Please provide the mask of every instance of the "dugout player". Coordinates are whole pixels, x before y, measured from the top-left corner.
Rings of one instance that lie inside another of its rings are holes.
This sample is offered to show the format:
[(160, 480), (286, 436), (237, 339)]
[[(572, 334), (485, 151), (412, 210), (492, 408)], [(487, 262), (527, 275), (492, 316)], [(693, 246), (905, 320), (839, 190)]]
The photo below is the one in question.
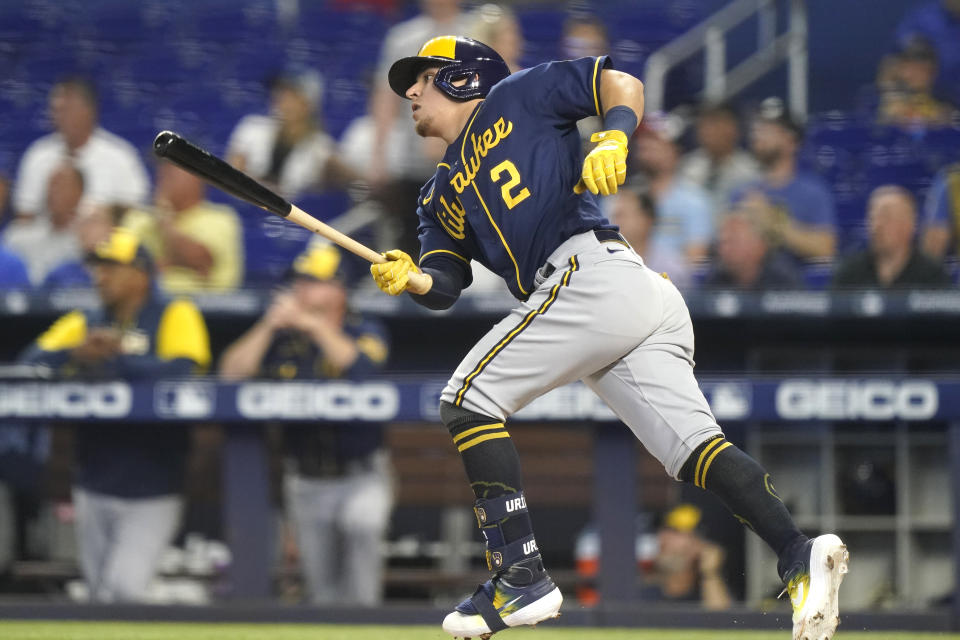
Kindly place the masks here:
[[(183, 506), (181, 497), (188, 446), (188, 432), (185, 426), (169, 424), (90, 424), (76, 430), (76, 476), (73, 492), (80, 566), (93, 600), (104, 602), (137, 602), (150, 600), (149, 587), (161, 556), (176, 534)], [(62, 377), (83, 380), (111, 379), (144, 380), (185, 376), (205, 370), (211, 358), (207, 328), (199, 309), (188, 299), (167, 300), (159, 294), (155, 285), (153, 260), (134, 235), (127, 230), (116, 229), (88, 255), (103, 309), (91, 311), (73, 310), (56, 321), (23, 356), (26, 362), (49, 365)]]
[[(693, 377), (693, 329), (684, 301), (672, 283), (644, 265), (643, 261), (601, 214), (594, 194), (613, 194), (624, 180), (628, 141), (643, 113), (642, 83), (613, 69), (609, 56), (547, 63), (510, 75), (499, 54), (480, 42), (447, 35), (427, 42), (416, 55), (394, 63), (388, 77), (394, 91), (410, 99), (417, 133), (442, 138), (449, 146), (435, 174), (423, 187), (418, 202), (421, 253), (418, 264), (399, 249), (385, 253), (388, 262), (370, 267), (377, 286), (393, 296), (407, 290), (415, 301), (434, 310), (450, 307), (470, 281), (469, 261), (476, 260), (504, 278), (520, 304), (469, 352), (442, 392), (440, 414), (461, 454), (476, 499), (474, 510), (487, 544), (486, 561), (495, 575), (444, 619), (443, 628), (456, 637), (483, 637), (507, 627), (530, 625), (557, 615), (563, 598), (542, 565), (522, 489), (519, 458), (504, 424), (508, 416), (554, 387), (581, 379), (610, 406), (673, 477), (713, 491), (779, 555), (778, 570), (794, 605), (794, 640), (829, 640), (838, 624), (837, 591), (847, 567), (847, 548), (831, 533), (810, 540), (799, 531), (760, 465), (725, 439)], [(591, 136), (596, 145), (583, 161), (575, 122), (583, 117), (603, 115), (605, 130)], [(423, 270), (429, 284), (417, 289), (410, 285), (408, 272)]]
[[(289, 425), (284, 431), (286, 504), (297, 542), (301, 567), (312, 603), (371, 606), (381, 602), (384, 561), (379, 549), (386, 533), (392, 507), (392, 486), (382, 424)], [(293, 380), (365, 380), (383, 367), (388, 355), (388, 344), (381, 323), (350, 312), (340, 252), (329, 244), (310, 247), (292, 264), (290, 290), (278, 293), (266, 314), (224, 352), (219, 372), (228, 379), (263, 378)]]

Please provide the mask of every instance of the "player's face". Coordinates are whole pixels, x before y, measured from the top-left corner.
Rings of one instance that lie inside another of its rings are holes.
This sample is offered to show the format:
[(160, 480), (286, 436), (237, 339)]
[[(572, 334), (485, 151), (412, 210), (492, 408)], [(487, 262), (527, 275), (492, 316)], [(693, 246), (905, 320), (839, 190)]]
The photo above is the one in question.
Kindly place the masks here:
[(127, 265), (106, 262), (95, 264), (93, 268), (93, 278), (101, 298), (105, 306), (111, 307), (145, 289), (149, 286), (149, 277), (138, 267), (131, 265)]
[(406, 91), (406, 97), (411, 100), (412, 117), (414, 121), (416, 133), (423, 137), (439, 136), (441, 126), (450, 116), (453, 110), (451, 100), (436, 87), (433, 82), (438, 67), (433, 67), (420, 72), (414, 84)]
[(768, 166), (779, 160), (783, 155), (793, 153), (795, 144), (792, 134), (777, 124), (761, 121), (754, 124), (751, 143), (753, 152), (762, 165)]
[(293, 294), (300, 306), (308, 311), (322, 315), (332, 321), (338, 322), (342, 319), (346, 309), (346, 293), (344, 287), (334, 282), (326, 282), (305, 278), (297, 278), (293, 285)]

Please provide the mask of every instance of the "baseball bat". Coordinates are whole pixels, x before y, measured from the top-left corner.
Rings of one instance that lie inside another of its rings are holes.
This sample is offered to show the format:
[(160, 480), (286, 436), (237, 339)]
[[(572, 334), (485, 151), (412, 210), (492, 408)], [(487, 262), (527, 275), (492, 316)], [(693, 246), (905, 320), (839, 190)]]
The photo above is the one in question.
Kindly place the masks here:
[[(387, 261), (383, 256), (350, 237), (320, 221), (220, 158), (197, 146), (172, 131), (162, 131), (156, 137), (153, 145), (154, 153), (231, 195), (293, 222), (327, 239), (372, 263), (381, 264)], [(421, 289), (426, 285), (428, 276), (410, 271), (409, 277), (414, 289)]]

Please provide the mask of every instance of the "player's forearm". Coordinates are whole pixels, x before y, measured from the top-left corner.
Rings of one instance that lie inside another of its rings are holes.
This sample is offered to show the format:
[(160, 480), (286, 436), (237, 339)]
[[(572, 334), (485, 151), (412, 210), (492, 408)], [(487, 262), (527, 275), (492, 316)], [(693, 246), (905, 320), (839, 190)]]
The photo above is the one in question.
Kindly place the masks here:
[[(613, 107), (624, 106), (632, 110), (637, 118), (637, 124), (642, 118), (644, 106), (643, 83), (632, 75), (609, 69), (602, 71), (600, 89), (602, 109), (605, 116)], [(632, 132), (627, 132), (629, 136)]]
[(168, 228), (163, 230), (167, 258), (170, 263), (179, 266), (187, 267), (195, 270), (205, 277), (213, 266), (213, 256), (206, 246), (172, 228)]
[(415, 302), (432, 310), (442, 310), (451, 307), (459, 297), (463, 284), (454, 274), (426, 267), (422, 272), (430, 278), (430, 288), (421, 293), (411, 293), (411, 297)]
[(242, 379), (249, 378), (257, 374), (265, 354), (273, 338), (273, 330), (265, 321), (261, 320), (255, 324), (252, 328), (225, 351), (220, 364), (220, 376), (227, 379)]
[(791, 251), (801, 256), (810, 258), (833, 257), (835, 250), (835, 234), (831, 231), (826, 230), (805, 228), (794, 223), (786, 226), (783, 235), (783, 244)]
[(317, 322), (311, 327), (310, 335), (323, 352), (326, 359), (336, 370), (338, 374), (350, 368), (355, 362), (359, 355), (359, 351), (354, 340), (340, 329), (325, 322)]

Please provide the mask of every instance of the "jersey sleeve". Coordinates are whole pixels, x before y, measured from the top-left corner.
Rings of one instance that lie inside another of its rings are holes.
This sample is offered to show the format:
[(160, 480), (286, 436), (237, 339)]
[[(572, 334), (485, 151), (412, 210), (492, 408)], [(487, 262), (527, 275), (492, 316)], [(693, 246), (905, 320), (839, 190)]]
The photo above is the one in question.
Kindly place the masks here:
[[(428, 209), (422, 204), (418, 209), (419, 226), (418, 231), (421, 250), (418, 265), (421, 269), (426, 268), (434, 269), (451, 274), (463, 282), (462, 289), (472, 284), (472, 272), (470, 265), (472, 257), (467, 248), (453, 239), (439, 224)], [(431, 198), (432, 192), (425, 196), (427, 201)]]
[(208, 332), (203, 318), (199, 310), (192, 302), (186, 299), (179, 299), (170, 303), (163, 312), (157, 331), (156, 342), (156, 356), (161, 360), (188, 359), (201, 369), (206, 369), (211, 360)]
[(494, 90), (509, 87), (511, 97), (519, 95), (523, 103), (532, 114), (557, 124), (574, 122), (588, 116), (603, 116), (603, 107), (600, 97), (601, 70), (614, 67), (609, 55), (564, 61), (555, 61), (539, 65), (511, 76)]
[(933, 227), (941, 228), (950, 226), (951, 219), (949, 205), (947, 182), (947, 173), (941, 172), (935, 179), (927, 195), (924, 206), (924, 226), (928, 228)]

